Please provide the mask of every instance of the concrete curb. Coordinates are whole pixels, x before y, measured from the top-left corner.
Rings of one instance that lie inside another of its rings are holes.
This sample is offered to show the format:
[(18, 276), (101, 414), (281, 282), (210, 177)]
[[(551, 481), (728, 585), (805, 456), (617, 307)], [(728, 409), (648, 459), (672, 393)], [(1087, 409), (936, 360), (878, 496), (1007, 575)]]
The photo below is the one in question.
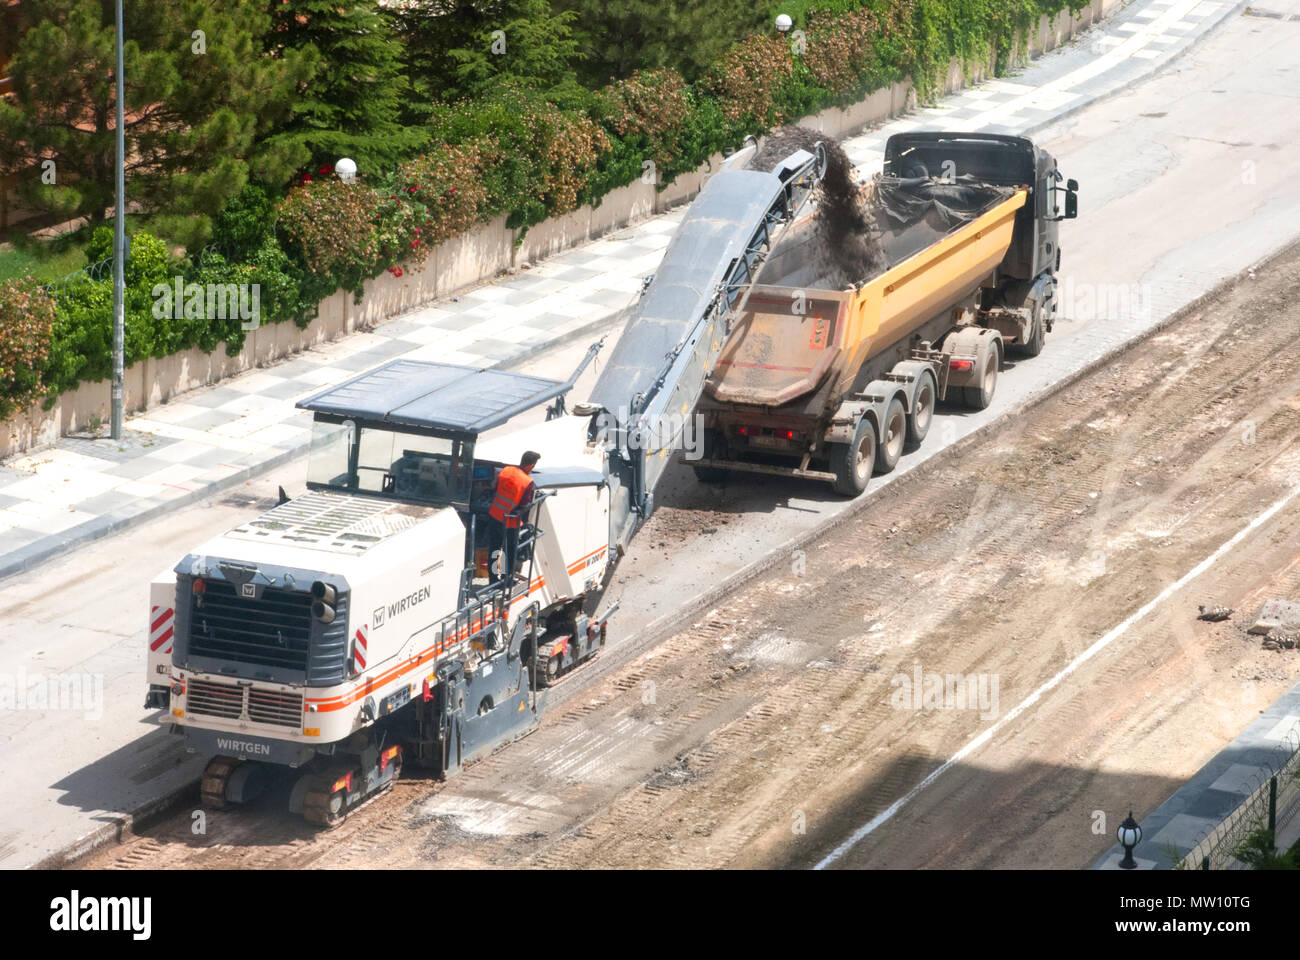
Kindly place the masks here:
[(188, 801), (197, 807), (199, 801), (198, 792), (198, 779), (184, 783), (152, 800), (143, 802), (135, 811), (117, 815), (111, 822), (101, 825), (86, 835), (43, 858), (26, 869), (35, 870), (53, 870), (74, 868), (91, 855), (111, 843), (119, 843), (132, 834), (144, 830), (163, 819)]

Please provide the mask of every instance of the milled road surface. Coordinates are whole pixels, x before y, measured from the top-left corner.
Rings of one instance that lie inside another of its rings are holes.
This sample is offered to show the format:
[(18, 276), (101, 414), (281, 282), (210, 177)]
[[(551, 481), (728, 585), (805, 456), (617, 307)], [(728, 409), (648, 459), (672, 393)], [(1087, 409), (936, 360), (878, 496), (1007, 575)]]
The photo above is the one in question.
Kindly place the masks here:
[[(987, 412), (943, 410), (925, 446), (904, 456), (894, 479), (1031, 397), (1127, 335), (1145, 310), (1156, 318), (1285, 243), (1300, 222), (1300, 186), (1284, 146), (1300, 142), (1300, 101), (1293, 83), (1295, 24), (1244, 18), (1232, 20), (1158, 77), (1035, 135), (1083, 185), (1080, 220), (1063, 224), (1065, 319), (1059, 322), (1040, 358), (1004, 369), (995, 403)], [(299, 492), (305, 471), (299, 462), (243, 489), (244, 503), (225, 498), (93, 545), (4, 583), (0, 667), (59, 673), (84, 671), (104, 676), (103, 710), (91, 717), (74, 711), (12, 711), (0, 718), (0, 738), (9, 786), (0, 836), (0, 866), (28, 865), (198, 775), (202, 759), (187, 757), (141, 708), (148, 578), (198, 543), (235, 525), (273, 497), (277, 483)], [(687, 470), (674, 470), (660, 487), (660, 510), (620, 565), (612, 592), (622, 603), (603, 660), (555, 691), (585, 704), (621, 659), (645, 653), (654, 628), (721, 580), (846, 510), (847, 504), (819, 485), (766, 477), (718, 488), (697, 486)], [(583, 742), (584, 726), (571, 729), (578, 749), (542, 758), (576, 781), (593, 776), (588, 793), (615, 796), (623, 782), (589, 760), (603, 748)], [(260, 830), (215, 817), (228, 830), (222, 843), (250, 845), (248, 856), (276, 858)], [(582, 349), (577, 344), (542, 355), (529, 370), (566, 376)], [(701, 737), (716, 726), (703, 700), (691, 706), (700, 716), (658, 723)], [(623, 756), (629, 783), (660, 764), (653, 750)], [(527, 741), (489, 761), (474, 777), (488, 777), (493, 765), (529, 764)], [(881, 795), (902, 796), (911, 770), (906, 764), (881, 776)], [(1206, 730), (1182, 746), (1199, 757), (1220, 741), (1212, 717)], [(925, 597), (926, 612), (945, 614), (956, 601), (941, 593)], [(974, 483), (968, 478), (952, 484), (952, 503), (962, 503)], [(976, 573), (983, 562), (978, 542), (961, 546)], [(912, 761), (919, 770), (941, 758), (938, 748)], [(1154, 703), (1183, 694), (1163, 688), (1151, 692)], [(860, 823), (848, 812), (839, 823), (846, 835)], [(887, 495), (906, 500), (915, 488), (910, 482)], [(312, 842), (307, 857), (326, 862), (325, 849)], [(442, 826), (439, 841), (455, 847), (454, 836)], [(797, 755), (801, 745), (791, 739), (782, 755)], [(552, 826), (565, 821), (562, 809), (550, 811)], [(403, 797), (429, 788), (403, 784)], [(810, 839), (818, 823), (805, 808)], [(1012, 514), (1006, 522), (1013, 531), (1025, 518)], [(703, 662), (682, 669), (710, 675)]]
[[(993, 726), (1096, 641), (1189, 572), (1300, 482), (1300, 244), (1255, 276), (962, 452), (886, 492), (876, 503), (732, 595), (691, 627), (579, 690), (545, 716), (539, 731), (440, 785), (415, 780), (357, 812), (339, 832), (315, 835), (275, 809), (275, 796), (242, 813), (211, 815), (204, 837), (193, 836), (188, 811), (95, 860), (92, 866), (669, 867), (813, 866), (986, 729), (995, 735), (833, 863), (850, 867), (1086, 866), (1110, 845), (1114, 818), (1154, 807), (1300, 675), (1300, 651), (1269, 652), (1244, 632), (1248, 616), (1268, 595), (1294, 595), (1300, 584), (1300, 496), (1000, 729)], [(973, 681), (969, 700), (926, 697), (927, 674)], [(1216, 625), (1195, 620), (1198, 603), (1236, 607), (1233, 619)], [(1112, 818), (1096, 833), (1097, 810)]]

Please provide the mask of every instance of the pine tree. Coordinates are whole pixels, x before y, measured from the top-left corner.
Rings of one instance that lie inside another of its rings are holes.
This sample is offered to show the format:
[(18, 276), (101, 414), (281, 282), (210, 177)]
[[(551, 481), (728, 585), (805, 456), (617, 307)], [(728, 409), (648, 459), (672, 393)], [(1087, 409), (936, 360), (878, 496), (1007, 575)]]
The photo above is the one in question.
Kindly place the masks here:
[[(209, 232), (212, 217), (243, 187), (251, 174), (286, 181), (299, 161), (290, 150), (259, 147), (259, 136), (289, 115), (297, 87), (311, 75), (310, 61), (297, 53), (276, 60), (262, 54), (270, 19), (262, 9), (238, 0), (127, 0), (124, 11), (126, 185), (128, 201), (153, 218), (153, 229), (182, 241), (197, 241)], [(31, 0), (23, 5), (29, 27), (17, 43), (11, 66), (14, 100), (0, 103), (0, 143), (7, 144), (0, 163), (19, 174), (21, 193), (34, 205), (65, 216), (86, 216), (95, 224), (103, 221), (114, 197), (115, 136), (114, 29), (112, 0)]]
[(296, 100), (292, 118), (278, 128), (268, 142), (272, 145), (303, 146), (312, 166), (331, 164), (344, 155), (355, 160), (362, 173), (373, 173), (390, 167), (413, 152), (425, 138), (421, 130), (402, 125), (401, 117), (408, 105), (411, 90), (403, 69), (403, 48), (393, 15), (370, 0), (273, 0), (270, 7), (274, 25), (268, 40), (268, 50), (279, 57), (293, 51), (319, 58), (319, 69)]
[(614, 79), (624, 79), (640, 68), (673, 67), (693, 82), (735, 42), (772, 26), (764, 3), (743, 0), (551, 0), (556, 11), (577, 14), (575, 33), (581, 53), (575, 63), (580, 80), (589, 87), (599, 87)]
[(551, 100), (567, 104), (582, 95), (575, 82), (572, 61), (578, 51), (572, 28), (577, 15), (553, 10), (549, 0), (417, 0), (404, 5), (398, 16), (406, 41), (409, 71), (416, 94), (416, 103), (448, 102), (494, 89), (504, 80), (514, 80), (546, 94)]

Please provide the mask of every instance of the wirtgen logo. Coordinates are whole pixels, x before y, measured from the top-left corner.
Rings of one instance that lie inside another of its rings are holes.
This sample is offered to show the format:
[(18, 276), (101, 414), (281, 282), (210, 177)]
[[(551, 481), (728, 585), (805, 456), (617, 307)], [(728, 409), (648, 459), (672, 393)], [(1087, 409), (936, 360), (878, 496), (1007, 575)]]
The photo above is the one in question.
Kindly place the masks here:
[(54, 898), (51, 902), (50, 929), (57, 932), (75, 932), (86, 931), (99, 932), (130, 931), (134, 940), (148, 940), (151, 935), (151, 897), (81, 897), (78, 890), (73, 890), (69, 897)]

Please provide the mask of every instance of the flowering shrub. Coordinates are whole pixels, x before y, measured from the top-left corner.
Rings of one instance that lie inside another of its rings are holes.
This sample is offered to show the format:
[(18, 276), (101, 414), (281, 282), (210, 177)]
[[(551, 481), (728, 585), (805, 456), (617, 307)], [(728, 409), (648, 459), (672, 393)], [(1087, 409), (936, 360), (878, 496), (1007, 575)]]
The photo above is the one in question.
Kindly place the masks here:
[(299, 257), (309, 275), (334, 279), (340, 287), (358, 294), (364, 279), (384, 268), (382, 249), (386, 239), (377, 228), (383, 206), (380, 195), (368, 185), (359, 182), (347, 184), (335, 178), (305, 183), (291, 191), (279, 207), (278, 233), (292, 253)]
[(804, 61), (815, 83), (838, 97), (850, 96), (881, 85), (881, 69), (875, 46), (879, 25), (871, 10), (860, 9), (835, 18), (815, 18), (808, 32)]
[(703, 83), (704, 89), (719, 101), (724, 120), (733, 134), (753, 132), (779, 124), (790, 118), (781, 117), (775, 107), (776, 91), (779, 83), (792, 74), (793, 68), (789, 43), (784, 38), (757, 36), (744, 41), (732, 48)]
[(399, 255), (404, 247), (415, 251), (406, 257), (414, 262), (422, 261), (432, 246), (465, 232), (488, 206), (487, 192), (481, 175), (484, 151), (476, 141), (456, 146), (444, 145), (402, 165), (394, 183), (397, 189), (388, 199), (401, 201), (403, 209), (395, 215), (407, 225), (393, 234), (391, 250), (385, 234), (385, 255)]
[(654, 69), (635, 72), (629, 79), (614, 82), (600, 93), (606, 126), (625, 141), (636, 142), (644, 154), (662, 169), (668, 168), (679, 158), (681, 129), (692, 109), (682, 76), (673, 69)]
[(477, 169), (467, 168), (458, 175), (458, 186), (478, 178), (484, 191), (478, 218), (485, 220), (504, 212), (510, 228), (526, 227), (571, 210), (588, 198), (586, 191), (600, 155), (611, 146), (605, 132), (586, 114), (564, 109), (548, 102), (542, 94), (508, 78), (477, 98), (435, 108), (431, 122), (435, 141), (477, 151)]
[(49, 357), (55, 314), (54, 300), (30, 277), (0, 282), (0, 418), (34, 400), (44, 389), (42, 372)]

